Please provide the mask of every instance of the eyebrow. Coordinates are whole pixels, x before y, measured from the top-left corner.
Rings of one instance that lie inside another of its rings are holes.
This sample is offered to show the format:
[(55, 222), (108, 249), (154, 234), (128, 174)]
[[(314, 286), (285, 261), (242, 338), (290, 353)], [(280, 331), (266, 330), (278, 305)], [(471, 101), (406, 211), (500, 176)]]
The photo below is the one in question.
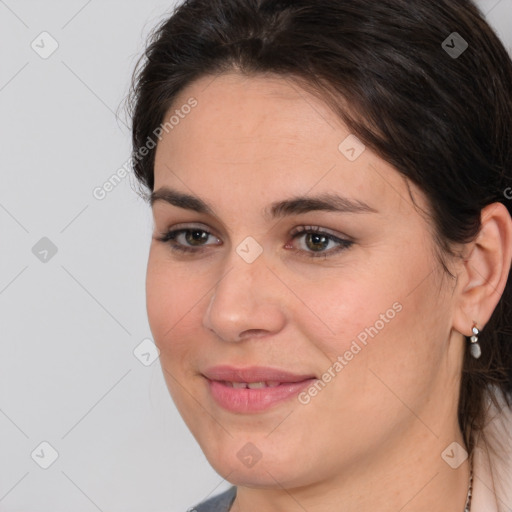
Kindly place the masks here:
[[(316, 196), (296, 196), (282, 201), (274, 202), (263, 211), (266, 218), (273, 219), (294, 215), (307, 213), (313, 211), (325, 211), (343, 213), (377, 213), (379, 212), (364, 202), (359, 200), (354, 200), (332, 193), (326, 193)], [(214, 209), (205, 201), (197, 197), (167, 187), (163, 187), (155, 191), (150, 194), (150, 204), (152, 208), (156, 203), (161, 201), (172, 205), (181, 208), (194, 211), (198, 213), (215, 216)]]

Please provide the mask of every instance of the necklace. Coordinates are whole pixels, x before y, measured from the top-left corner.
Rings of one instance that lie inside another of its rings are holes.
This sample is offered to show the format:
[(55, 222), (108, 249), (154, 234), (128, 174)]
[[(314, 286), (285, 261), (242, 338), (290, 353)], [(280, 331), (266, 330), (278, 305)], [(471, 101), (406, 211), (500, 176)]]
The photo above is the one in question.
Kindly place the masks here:
[(472, 460), (470, 460), (470, 475), (468, 492), (465, 507), (464, 512), (470, 512), (471, 502), (472, 493), (472, 489), (473, 473)]

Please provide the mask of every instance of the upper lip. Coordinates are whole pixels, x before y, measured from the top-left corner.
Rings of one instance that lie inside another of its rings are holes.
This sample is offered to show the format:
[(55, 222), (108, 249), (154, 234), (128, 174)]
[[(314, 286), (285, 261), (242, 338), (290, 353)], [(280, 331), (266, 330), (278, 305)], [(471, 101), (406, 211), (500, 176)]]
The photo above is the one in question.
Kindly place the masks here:
[(208, 368), (201, 373), (210, 380), (218, 381), (239, 382), (249, 383), (270, 381), (279, 382), (300, 382), (315, 377), (311, 374), (296, 374), (280, 369), (267, 367), (256, 366), (241, 368), (225, 365)]

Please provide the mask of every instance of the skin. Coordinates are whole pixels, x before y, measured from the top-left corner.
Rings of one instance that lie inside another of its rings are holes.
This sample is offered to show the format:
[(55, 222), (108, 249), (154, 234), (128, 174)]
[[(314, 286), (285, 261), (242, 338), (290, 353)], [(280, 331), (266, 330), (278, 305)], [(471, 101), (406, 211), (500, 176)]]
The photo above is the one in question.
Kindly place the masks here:
[[(181, 93), (170, 112), (195, 96), (199, 105), (157, 144), (154, 191), (166, 186), (203, 199), (213, 208), (213, 215), (194, 212), (158, 200), (153, 204), (154, 230), (147, 270), (147, 313), (169, 391), (179, 411), (215, 471), (239, 488), (231, 511), (339, 511), (342, 502), (344, 511), (463, 511), (469, 478), (468, 460), (453, 470), (440, 455), (454, 441), (464, 446), (456, 415), (463, 355), (474, 320), (482, 330), (502, 294), (510, 267), (511, 219), (503, 205), (492, 204), (482, 212), (484, 223), (478, 239), (460, 248), (462, 258), (446, 258), (456, 280), (444, 274), (437, 258), (432, 227), (413, 205), (403, 176), (368, 148), (352, 163), (337, 148), (350, 132), (323, 102), (284, 78), (233, 74), (200, 78)], [(213, 401), (200, 371), (217, 364), (270, 366), (321, 377), (360, 334), (398, 301), (402, 308), (306, 406), (293, 398), (259, 414), (237, 414), (224, 410)], [(262, 213), (271, 203), (300, 195), (315, 195), (332, 192), (366, 203), (378, 212), (353, 213), (314, 211), (271, 220)], [(307, 235), (292, 239), (293, 228), (313, 225), (354, 243), (342, 251), (315, 258), (309, 255), (340, 247), (334, 242), (319, 250)], [(197, 254), (176, 252), (157, 238), (177, 226), (206, 230), (211, 235), (195, 245), (181, 235), (180, 244), (203, 251)], [(261, 255), (250, 265), (236, 253), (237, 246), (249, 235), (264, 249)], [(248, 441), (261, 452), (261, 459), (249, 469), (236, 455)], [(417, 205), (427, 209), (428, 203), (420, 190), (409, 184)]]

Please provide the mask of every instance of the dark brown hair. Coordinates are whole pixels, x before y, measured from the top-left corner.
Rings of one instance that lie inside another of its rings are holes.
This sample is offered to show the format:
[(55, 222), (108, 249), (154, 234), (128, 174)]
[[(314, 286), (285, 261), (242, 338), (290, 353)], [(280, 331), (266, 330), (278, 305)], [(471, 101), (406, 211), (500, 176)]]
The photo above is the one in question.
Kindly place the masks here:
[[(502, 202), (511, 213), (511, 196), (505, 192), (512, 186), (512, 63), (507, 51), (476, 7), (467, 0), (233, 0), (186, 0), (153, 31), (147, 47), (134, 72), (129, 104), (132, 121), (133, 163), (135, 174), (142, 186), (152, 191), (154, 184), (154, 148), (143, 152), (179, 92), (200, 77), (234, 71), (250, 74), (275, 74), (290, 78), (323, 98), (362, 141), (423, 191), (429, 201), (439, 254), (451, 254), (453, 244), (471, 242), (479, 232), (481, 209), (492, 202)], [(473, 434), (483, 428), (486, 388), (491, 387), (493, 402), (499, 392), (512, 394), (512, 284), (509, 274), (506, 288), (490, 320), (480, 334), (481, 358), (477, 360), (465, 353), (458, 411), (459, 422), (469, 453), (473, 451)], [(450, 48), (461, 48), (461, 38), (468, 43), (468, 48), (459, 55), (448, 52)]]

